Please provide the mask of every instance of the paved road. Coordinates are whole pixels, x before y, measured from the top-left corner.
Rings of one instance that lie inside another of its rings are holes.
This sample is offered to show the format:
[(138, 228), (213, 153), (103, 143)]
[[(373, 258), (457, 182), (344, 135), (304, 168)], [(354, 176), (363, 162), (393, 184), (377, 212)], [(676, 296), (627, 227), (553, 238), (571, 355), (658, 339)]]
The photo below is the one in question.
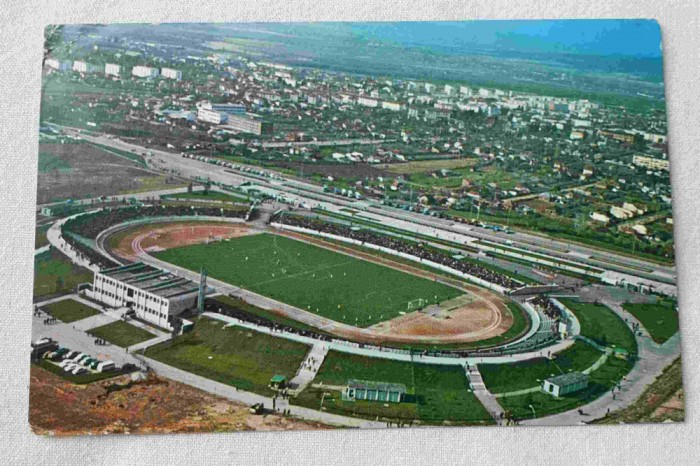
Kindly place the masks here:
[(77, 328), (80, 321), (73, 323), (64, 323), (59, 321), (52, 324), (43, 323), (48, 315), (42, 313), (40, 316), (34, 316), (32, 320), (32, 340), (49, 337), (55, 340), (62, 346), (88, 354), (101, 360), (109, 360), (114, 361), (116, 365), (121, 366), (127, 363), (135, 364), (143, 367), (142, 363), (126, 351), (126, 349), (111, 344), (103, 345), (95, 345), (95, 338), (88, 335), (83, 331)]
[[(502, 244), (511, 241), (525, 250), (533, 250), (542, 251), (551, 256), (564, 258), (571, 261), (592, 264), (605, 269), (624, 271), (633, 275), (639, 275), (639, 268), (651, 269), (651, 274), (665, 280), (675, 280), (675, 267), (659, 265), (637, 258), (632, 258), (611, 252), (541, 236), (536, 234), (519, 232), (510, 235), (481, 228), (383, 206), (370, 208), (363, 214), (390, 225), (426, 234), (425, 229), (432, 230), (434, 235), (466, 244), (479, 239), (486, 239)], [(127, 151), (134, 149), (138, 152), (148, 151), (155, 154), (149, 159), (154, 168), (175, 172), (188, 177), (201, 177), (228, 184), (238, 185), (251, 180), (277, 193), (286, 194), (292, 193), (301, 201), (333, 211), (355, 203), (351, 200), (323, 192), (322, 188), (304, 181), (287, 179), (282, 182), (273, 182), (240, 172), (233, 172), (222, 167), (204, 163), (164, 151), (146, 148), (103, 136), (91, 136), (80, 134), (84, 139)], [(615, 263), (606, 261), (611, 258)]]
[[(251, 405), (258, 403), (263, 403), (266, 409), (271, 409), (273, 405), (272, 398), (240, 390), (234, 387), (199, 376), (159, 362), (146, 357), (139, 356), (147, 366), (158, 374), (170, 379), (175, 380), (225, 398)], [(311, 421), (315, 421), (331, 425), (362, 428), (386, 428), (386, 423), (342, 416), (293, 405), (280, 403), (278, 410), (289, 409), (291, 415)]]

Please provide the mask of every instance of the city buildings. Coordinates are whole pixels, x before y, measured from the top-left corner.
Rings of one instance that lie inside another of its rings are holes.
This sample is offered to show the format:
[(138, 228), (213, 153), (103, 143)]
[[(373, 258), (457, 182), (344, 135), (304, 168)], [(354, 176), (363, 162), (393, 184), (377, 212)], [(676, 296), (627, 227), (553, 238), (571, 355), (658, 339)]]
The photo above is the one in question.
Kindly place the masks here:
[(156, 78), (159, 74), (159, 70), (156, 68), (144, 66), (135, 66), (132, 70), (132, 75), (136, 77), (149, 78)]
[(161, 71), (161, 76), (164, 78), (180, 81), (182, 80), (182, 72), (179, 70), (174, 69), (170, 68), (162, 68)]
[(45, 61), (47, 67), (60, 71), (70, 70), (73, 64), (69, 61), (60, 60), (55, 58), (50, 58)]
[(246, 116), (230, 115), (226, 124), (227, 128), (235, 131), (254, 134), (257, 135), (270, 135), (273, 131), (273, 125), (269, 123)]
[(95, 72), (99, 69), (96, 66), (86, 62), (77, 60), (73, 62), (73, 68), (72, 66), (73, 71), (84, 73), (90, 73)]
[(202, 107), (199, 107), (197, 114), (197, 119), (202, 122), (217, 125), (227, 123), (229, 119), (229, 115), (226, 113), (213, 110)]
[(245, 105), (239, 104), (216, 104), (206, 103), (202, 105), (202, 107), (218, 112), (225, 113), (229, 115), (236, 115), (243, 116), (247, 114)]
[(120, 65), (108, 63), (105, 66), (105, 74), (109, 76), (120, 76), (121, 69)]
[(633, 155), (633, 164), (640, 167), (646, 168), (650, 170), (662, 170), (669, 171), (669, 161), (666, 159), (660, 159), (652, 157), (639, 155)]

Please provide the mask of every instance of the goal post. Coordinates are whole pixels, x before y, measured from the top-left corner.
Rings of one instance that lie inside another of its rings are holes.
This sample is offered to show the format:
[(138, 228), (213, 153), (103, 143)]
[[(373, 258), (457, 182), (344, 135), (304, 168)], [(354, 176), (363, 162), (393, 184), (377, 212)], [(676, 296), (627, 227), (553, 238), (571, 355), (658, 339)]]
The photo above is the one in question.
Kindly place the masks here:
[(412, 300), (408, 301), (407, 306), (407, 310), (409, 311), (417, 309), (420, 309), (425, 306), (426, 302), (427, 301), (423, 298), (419, 298)]

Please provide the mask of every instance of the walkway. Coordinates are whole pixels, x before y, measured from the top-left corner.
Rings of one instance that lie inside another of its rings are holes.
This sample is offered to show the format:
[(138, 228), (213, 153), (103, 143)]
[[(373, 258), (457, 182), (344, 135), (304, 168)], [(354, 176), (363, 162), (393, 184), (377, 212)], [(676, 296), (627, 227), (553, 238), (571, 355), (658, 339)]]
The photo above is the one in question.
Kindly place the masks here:
[[(330, 350), (370, 357), (387, 359), (399, 361), (428, 364), (464, 366), (466, 364), (475, 365), (481, 363), (497, 364), (502, 363), (509, 363), (537, 358), (546, 357), (546, 352), (554, 353), (562, 351), (573, 344), (575, 340), (563, 340), (540, 351), (502, 356), (491, 356), (460, 358), (456, 357), (443, 357), (419, 355), (374, 348), (363, 348), (356, 344), (338, 341), (324, 342)], [(206, 317), (220, 320), (224, 322), (282, 338), (303, 343), (311, 346), (317, 343), (317, 339), (281, 330), (274, 331), (269, 327), (262, 326), (214, 312), (205, 312), (201, 315)]]
[(505, 412), (498, 402), (495, 396), (490, 393), (486, 388), (482, 378), (479, 372), (475, 366), (465, 366), (465, 373), (475, 396), (482, 404), (490, 414), (498, 426), (502, 419), (501, 415)]
[(83, 212), (57, 221), (47, 230), (47, 238), (51, 245), (68, 257), (75, 264), (96, 272), (100, 271), (97, 265), (91, 263), (66, 242), (61, 233), (61, 228), (64, 223), (73, 218), (83, 215)]
[[(635, 402), (649, 385), (680, 355), (680, 333), (677, 333), (663, 344), (659, 345), (652, 340), (646, 330), (642, 330), (642, 335), (635, 335), (638, 346), (638, 360), (630, 372), (621, 383), (621, 390), (615, 392), (615, 399), (610, 391), (606, 392), (603, 396), (583, 407), (554, 415), (536, 419), (522, 421), (521, 425), (572, 425), (586, 423), (604, 417), (607, 413), (626, 408)], [(607, 300), (601, 301), (628, 322), (638, 323), (636, 318), (624, 310), (620, 304)], [(584, 415), (579, 414), (578, 409), (583, 411)], [(644, 327), (640, 325), (640, 330)]]
[[(142, 361), (151, 369), (161, 376), (177, 381), (228, 399), (250, 405), (262, 403), (267, 410), (273, 407), (273, 398), (240, 390), (235, 387), (211, 380), (195, 374), (161, 363), (150, 358), (139, 356)], [(280, 402), (276, 409), (280, 410), (289, 409), (291, 415), (307, 420), (320, 422), (331, 425), (361, 428), (385, 428), (387, 423), (337, 415)]]
[(324, 342), (317, 342), (312, 348), (303, 362), (302, 362), (298, 371), (294, 378), (290, 382), (290, 393), (297, 394), (304, 390), (314, 379), (324, 360), (328, 352), (328, 345)]
[(88, 354), (101, 360), (109, 360), (114, 361), (116, 365), (121, 366), (128, 363), (135, 364), (139, 366), (144, 366), (141, 362), (128, 353), (125, 349), (112, 344), (102, 345), (95, 345), (95, 337), (90, 337), (83, 331), (77, 328), (80, 322), (66, 323), (58, 321), (51, 324), (44, 324), (47, 315), (43, 314), (33, 317), (32, 322), (32, 341), (46, 337), (52, 338), (62, 346)]

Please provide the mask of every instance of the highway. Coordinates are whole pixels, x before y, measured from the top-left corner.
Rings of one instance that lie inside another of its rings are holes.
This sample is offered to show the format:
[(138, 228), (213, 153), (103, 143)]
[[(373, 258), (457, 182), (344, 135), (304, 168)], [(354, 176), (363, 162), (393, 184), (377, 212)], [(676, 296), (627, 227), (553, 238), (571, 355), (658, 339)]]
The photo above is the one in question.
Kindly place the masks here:
[[(663, 265), (574, 243), (558, 240), (532, 233), (517, 232), (510, 234), (430, 216), (348, 198), (326, 192), (319, 186), (298, 178), (276, 173), (275, 179), (248, 172), (239, 171), (160, 150), (136, 145), (108, 136), (90, 136), (70, 128), (63, 128), (66, 133), (94, 143), (139, 154), (148, 153), (153, 154), (145, 158), (150, 168), (161, 172), (173, 174), (192, 179), (208, 179), (213, 182), (236, 186), (251, 182), (258, 189), (268, 194), (285, 197), (291, 202), (311, 208), (320, 208), (350, 218), (344, 209), (351, 208), (359, 211), (357, 217), (395, 228), (485, 250), (495, 250), (504, 255), (519, 258), (525, 257), (532, 262), (543, 265), (558, 264), (559, 268), (577, 272), (598, 269), (595, 273), (610, 272), (608, 276), (624, 277), (628, 281), (646, 283), (675, 295), (676, 270), (673, 266)], [(267, 173), (275, 173), (258, 167), (249, 168)]]

